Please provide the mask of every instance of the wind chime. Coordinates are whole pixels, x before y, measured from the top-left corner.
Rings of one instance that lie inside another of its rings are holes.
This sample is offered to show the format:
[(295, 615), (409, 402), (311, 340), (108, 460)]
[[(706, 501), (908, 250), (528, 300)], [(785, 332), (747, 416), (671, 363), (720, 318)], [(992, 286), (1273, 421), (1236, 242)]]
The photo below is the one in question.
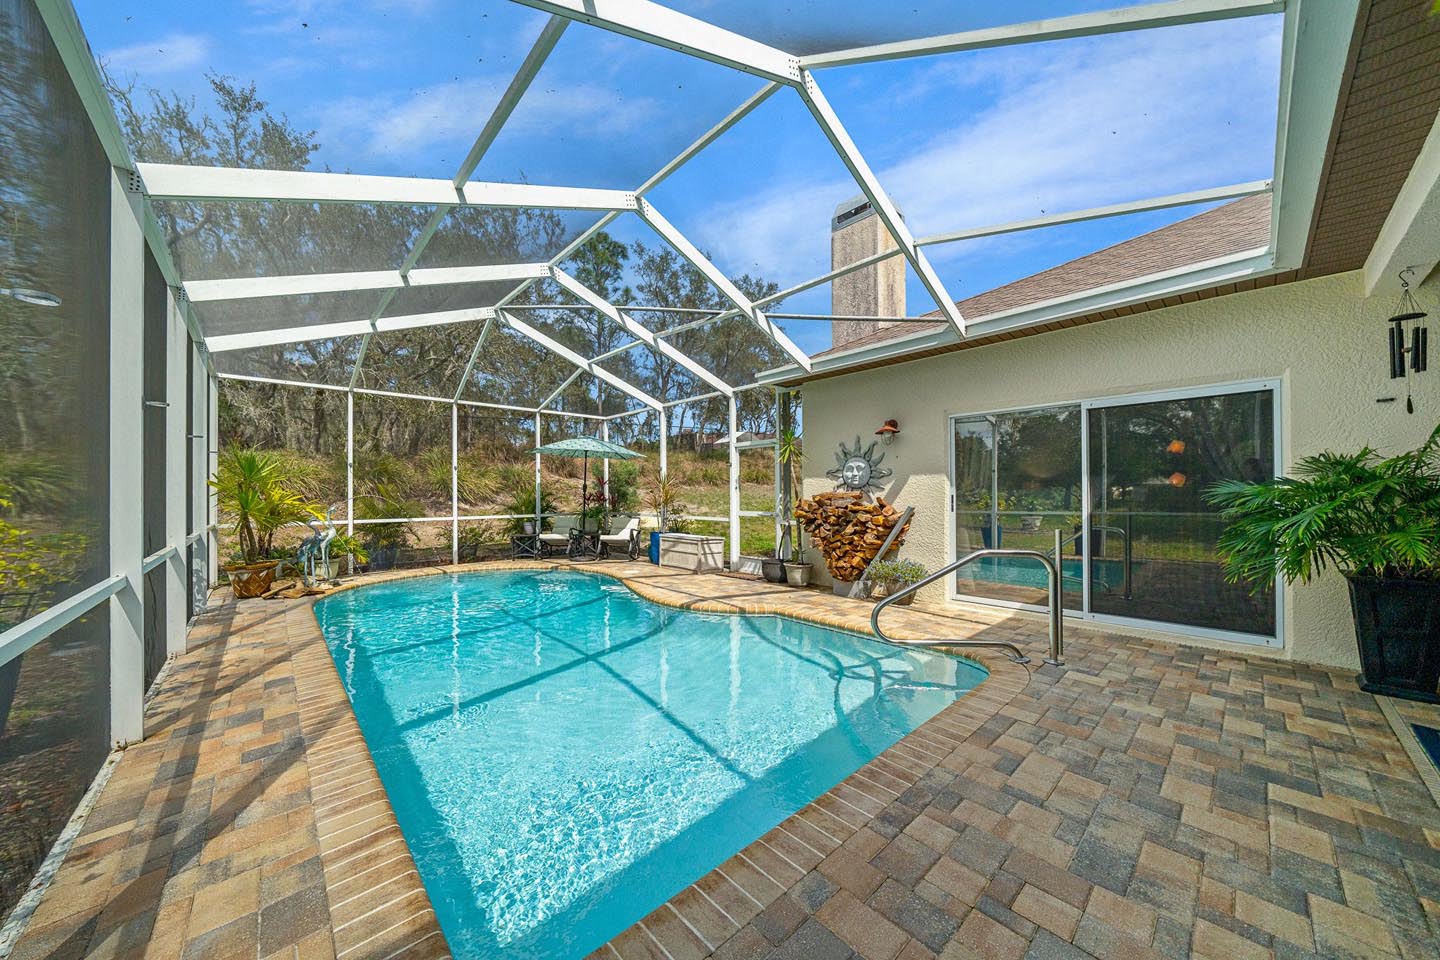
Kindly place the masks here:
[[(1410, 384), (1410, 374), (1426, 372), (1427, 365), (1428, 329), (1418, 322), (1427, 317), (1427, 313), (1421, 310), (1411, 291), (1407, 274), (1414, 273), (1410, 267), (1400, 273), (1402, 291), (1395, 313), (1386, 321), (1390, 324), (1388, 336), (1390, 367), (1390, 379), (1406, 379), (1406, 411), (1411, 414), (1415, 413)], [(1409, 343), (1407, 347), (1407, 326)]]

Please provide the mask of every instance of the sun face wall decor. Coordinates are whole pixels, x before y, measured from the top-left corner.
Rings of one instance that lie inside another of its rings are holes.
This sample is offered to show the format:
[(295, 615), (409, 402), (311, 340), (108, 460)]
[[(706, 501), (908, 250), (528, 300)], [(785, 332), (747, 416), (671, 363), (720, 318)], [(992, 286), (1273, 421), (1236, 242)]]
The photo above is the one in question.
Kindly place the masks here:
[(856, 491), (867, 494), (882, 487), (879, 482), (891, 476), (893, 472), (890, 468), (880, 466), (886, 456), (883, 450), (877, 454), (878, 441), (872, 441), (867, 447), (863, 447), (858, 434), (851, 449), (842, 440), (836, 453), (836, 467), (828, 470), (826, 475), (836, 482), (836, 489)]

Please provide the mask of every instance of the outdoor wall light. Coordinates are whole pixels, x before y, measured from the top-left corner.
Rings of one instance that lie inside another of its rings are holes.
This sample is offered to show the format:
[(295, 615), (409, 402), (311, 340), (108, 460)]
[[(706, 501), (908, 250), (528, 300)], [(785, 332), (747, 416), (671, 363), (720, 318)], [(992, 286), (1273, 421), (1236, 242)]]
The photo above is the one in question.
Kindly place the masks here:
[(1173, 439), (1167, 446), (1167, 452), (1175, 455), (1184, 454), (1186, 447), (1185, 441), (1178, 439)]
[(885, 421), (884, 424), (874, 433), (881, 437), (882, 443), (888, 445), (892, 443), (895, 437), (900, 431), (897, 420), (892, 418)]
[(1178, 471), (1171, 474), (1168, 480), (1169, 484), (1175, 487), (1183, 487), (1189, 478), (1183, 473)]
[(60, 306), (62, 302), (60, 297), (48, 292), (31, 288), (0, 288), (0, 295), (8, 296), (25, 303), (38, 306), (55, 307)]

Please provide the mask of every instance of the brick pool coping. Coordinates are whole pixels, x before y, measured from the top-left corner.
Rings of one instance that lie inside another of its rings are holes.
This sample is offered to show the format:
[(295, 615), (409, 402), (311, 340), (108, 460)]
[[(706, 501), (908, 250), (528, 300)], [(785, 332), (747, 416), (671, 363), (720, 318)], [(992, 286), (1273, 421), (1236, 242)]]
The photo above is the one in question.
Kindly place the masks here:
[[(962, 958), (1436, 956), (1440, 947), (1440, 814), (1375, 703), (1343, 672), (1072, 629), (1064, 667), (1039, 666), (1044, 620), (969, 609), (934, 612), (918, 607), (887, 613), (887, 629), (898, 636), (979, 635), (1015, 642), (1037, 659), (1030, 671), (986, 650), (974, 656), (991, 674), (971, 692), (595, 952), (609, 958)], [(224, 603), (196, 622), (191, 651), (178, 659), (147, 710), (147, 740), (127, 750), (15, 952), (19, 960), (81, 956), (424, 958), (449, 955), (308, 600)], [(579, 569), (611, 576), (653, 602), (701, 611), (780, 615), (867, 633), (870, 604), (734, 578), (663, 571), (647, 564), (522, 562), (421, 569), (356, 578), (340, 589), (405, 578), (512, 569)]]

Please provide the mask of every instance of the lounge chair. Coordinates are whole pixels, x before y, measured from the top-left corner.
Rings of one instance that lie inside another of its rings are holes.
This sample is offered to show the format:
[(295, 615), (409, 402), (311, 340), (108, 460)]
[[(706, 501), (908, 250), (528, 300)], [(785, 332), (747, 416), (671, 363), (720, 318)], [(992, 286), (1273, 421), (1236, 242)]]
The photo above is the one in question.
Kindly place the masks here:
[[(573, 554), (576, 537), (576, 522), (575, 518), (557, 518), (554, 531), (540, 534), (538, 538), (542, 557), (549, 557), (562, 554), (568, 556)], [(561, 524), (563, 519), (570, 521), (562, 531)]]
[(638, 558), (640, 550), (639, 537), (639, 517), (631, 517), (623, 527), (611, 534), (599, 536), (599, 544), (603, 555), (608, 557), (612, 551), (624, 551), (630, 560), (634, 560)]

